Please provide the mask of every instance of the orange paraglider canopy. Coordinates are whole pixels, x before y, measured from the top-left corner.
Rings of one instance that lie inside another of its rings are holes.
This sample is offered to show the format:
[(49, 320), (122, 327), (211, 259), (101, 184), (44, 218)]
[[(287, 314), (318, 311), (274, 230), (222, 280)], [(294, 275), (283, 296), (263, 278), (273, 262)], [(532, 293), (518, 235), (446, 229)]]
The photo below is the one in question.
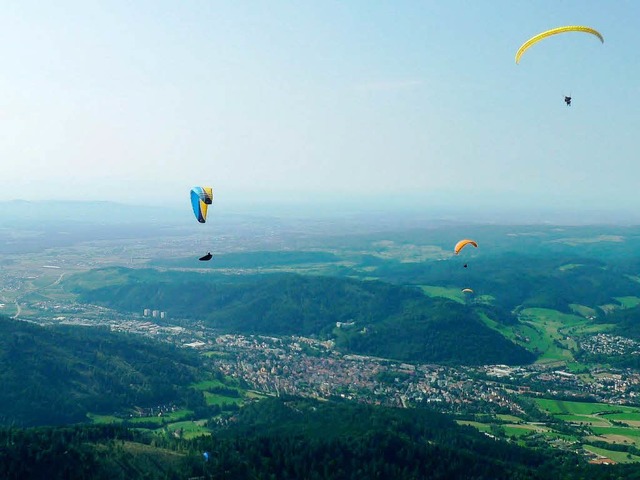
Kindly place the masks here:
[(466, 246), (470, 244), (474, 246), (474, 247), (478, 247), (478, 245), (474, 240), (466, 239), (465, 239), (458, 241), (454, 248), (454, 252), (456, 255)]

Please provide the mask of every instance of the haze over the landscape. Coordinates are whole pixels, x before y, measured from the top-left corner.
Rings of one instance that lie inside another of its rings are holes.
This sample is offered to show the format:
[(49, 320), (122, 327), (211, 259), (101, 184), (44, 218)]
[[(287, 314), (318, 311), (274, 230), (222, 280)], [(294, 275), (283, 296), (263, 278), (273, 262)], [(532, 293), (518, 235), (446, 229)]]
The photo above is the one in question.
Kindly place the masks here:
[[(3, 74), (0, 78), (0, 121), (4, 132), (0, 144), (0, 200), (103, 200), (139, 204), (175, 205), (183, 201), (192, 185), (213, 185), (220, 210), (277, 204), (304, 205), (324, 204), (329, 209), (383, 207), (420, 210), (437, 206), (522, 211), (597, 211), (620, 216), (638, 210), (637, 127), (640, 123), (637, 50), (640, 6), (637, 2), (551, 1), (438, 2), (169, 2), (15, 2), (1, 7)], [(568, 34), (534, 47), (517, 66), (513, 56), (521, 43), (542, 30), (566, 24), (589, 25), (603, 33), (604, 44), (586, 35)], [(569, 109), (561, 100), (569, 93), (575, 100)]]

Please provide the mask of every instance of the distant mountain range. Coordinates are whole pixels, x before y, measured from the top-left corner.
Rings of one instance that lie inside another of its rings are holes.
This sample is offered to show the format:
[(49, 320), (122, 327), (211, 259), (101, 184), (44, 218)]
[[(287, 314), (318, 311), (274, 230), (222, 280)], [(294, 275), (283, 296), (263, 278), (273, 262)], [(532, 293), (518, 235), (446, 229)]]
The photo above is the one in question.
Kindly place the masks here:
[[(172, 209), (167, 207), (131, 205), (105, 201), (36, 201), (15, 200), (13, 201), (0, 202), (0, 221), (3, 226), (14, 225), (37, 225), (86, 223), (97, 224), (118, 224), (166, 222), (180, 220), (181, 208)], [(189, 205), (185, 203), (184, 211), (190, 212)]]

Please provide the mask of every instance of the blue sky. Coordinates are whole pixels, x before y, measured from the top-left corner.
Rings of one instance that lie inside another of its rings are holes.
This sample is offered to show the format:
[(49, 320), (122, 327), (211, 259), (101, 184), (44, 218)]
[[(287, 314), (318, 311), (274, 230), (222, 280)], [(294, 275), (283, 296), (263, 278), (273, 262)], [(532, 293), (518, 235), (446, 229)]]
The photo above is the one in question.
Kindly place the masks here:
[[(13, 2), (0, 6), (0, 57), (4, 60), (0, 82), (0, 200), (85, 199), (150, 204), (184, 202), (192, 185), (213, 185), (219, 205), (237, 206), (243, 202), (288, 202), (311, 205), (317, 202), (403, 205), (418, 209), (447, 203), (488, 208), (543, 208), (634, 211), (640, 207), (638, 141), (640, 134), (640, 65), (638, 61), (640, 2), (632, 1), (424, 1), (420, 2), (324, 1), (223, 2), (205, 1)], [(568, 24), (588, 25), (603, 33), (605, 44), (586, 34), (559, 35), (533, 47), (516, 66), (513, 55), (524, 40), (546, 29)], [(574, 105), (566, 108), (562, 95), (571, 93)]]

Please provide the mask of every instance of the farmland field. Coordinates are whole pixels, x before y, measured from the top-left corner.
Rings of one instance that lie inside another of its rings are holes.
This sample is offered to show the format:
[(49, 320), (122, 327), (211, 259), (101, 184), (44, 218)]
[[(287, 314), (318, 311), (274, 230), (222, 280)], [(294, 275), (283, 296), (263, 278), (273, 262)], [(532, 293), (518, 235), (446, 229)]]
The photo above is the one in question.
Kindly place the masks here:
[(434, 297), (442, 297), (450, 299), (455, 301), (459, 303), (465, 303), (465, 295), (460, 289), (456, 288), (443, 287), (437, 286), (423, 285), (420, 287), (427, 296)]
[(167, 427), (168, 432), (179, 435), (182, 438), (188, 439), (211, 434), (209, 430), (206, 428), (204, 420), (200, 420), (196, 421), (185, 421), (169, 424)]
[(589, 445), (583, 446), (584, 450), (591, 452), (596, 454), (610, 459), (618, 463), (625, 463), (636, 462), (640, 461), (640, 456), (628, 454), (626, 452), (614, 451), (601, 448)]
[(590, 429), (596, 434), (599, 435), (619, 435), (627, 437), (640, 437), (640, 429), (636, 428), (622, 427), (614, 427), (616, 426), (608, 427), (597, 427), (595, 426)]
[(605, 426), (609, 426), (612, 424), (606, 420), (604, 416), (586, 415), (560, 414), (556, 414), (555, 417), (560, 419), (566, 422), (575, 423), (580, 423), (588, 425)]
[(615, 297), (615, 298), (623, 307), (624, 308), (632, 308), (640, 304), (640, 297), (634, 296), (626, 296), (624, 297)]
[(623, 406), (600, 403), (580, 402), (535, 398), (533, 399), (541, 410), (553, 415), (563, 414), (576, 415), (590, 415), (606, 413), (640, 413), (640, 407)]

